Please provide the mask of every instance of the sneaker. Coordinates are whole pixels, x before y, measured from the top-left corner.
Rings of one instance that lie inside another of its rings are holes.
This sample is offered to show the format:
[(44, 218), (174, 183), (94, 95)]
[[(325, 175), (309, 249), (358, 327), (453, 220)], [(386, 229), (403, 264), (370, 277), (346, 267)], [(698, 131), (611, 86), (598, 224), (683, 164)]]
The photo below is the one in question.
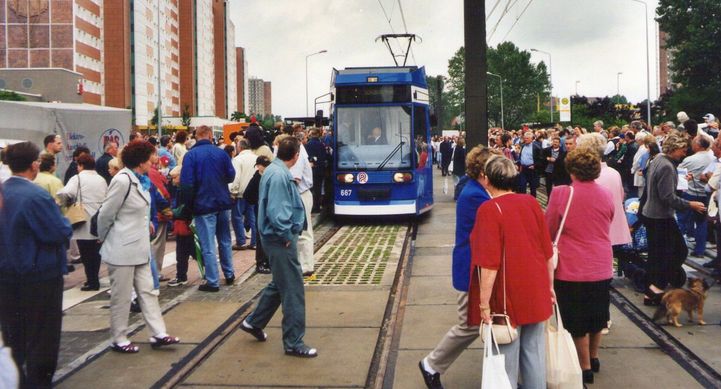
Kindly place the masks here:
[(257, 265), (256, 268), (256, 272), (260, 274), (271, 274), (271, 269), (265, 265)]
[(421, 360), (418, 365), (423, 377), (425, 384), (428, 389), (443, 389), (443, 385), (441, 384), (440, 377), (440, 373), (431, 374), (430, 372), (426, 371), (423, 365), (423, 361)]
[(243, 245), (236, 244), (232, 246), (232, 250), (243, 250), (245, 249)]
[(220, 288), (217, 286), (212, 286), (206, 283), (207, 284), (201, 284), (198, 288), (199, 291), (208, 292), (219, 292)]
[(174, 287), (179, 286), (186, 285), (188, 281), (176, 278), (174, 279), (169, 281), (167, 285), (170, 287)]
[(693, 243), (695, 242), (695, 237), (691, 236), (688, 236), (687, 239), (688, 242)]
[(267, 338), (267, 335), (262, 329), (251, 326), (248, 322), (244, 319), (239, 327), (240, 327), (241, 330), (250, 334), (254, 337), (259, 341), (261, 342), (265, 342)]
[(226, 278), (225, 281), (226, 285), (230, 286), (234, 285), (235, 280), (235, 276), (231, 276), (230, 278)]
[(285, 350), (285, 354), (291, 356), (303, 358), (314, 358), (318, 356), (317, 349), (309, 347), (304, 345), (299, 347), (288, 349)]

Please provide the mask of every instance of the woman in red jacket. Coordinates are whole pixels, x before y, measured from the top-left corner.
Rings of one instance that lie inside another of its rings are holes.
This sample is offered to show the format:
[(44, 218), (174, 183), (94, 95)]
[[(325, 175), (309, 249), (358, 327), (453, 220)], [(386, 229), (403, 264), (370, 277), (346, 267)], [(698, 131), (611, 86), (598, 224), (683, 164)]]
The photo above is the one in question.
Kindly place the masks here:
[(471, 267), (471, 288), (469, 292), (469, 325), (477, 325), (481, 322), (491, 323), (491, 314), (504, 314), (504, 304), (512, 326), (518, 329), (519, 337), (511, 343), (500, 347), (501, 353), (505, 355), (506, 370), (513, 388), (517, 386), (519, 371), (523, 378), (523, 389), (546, 389), (545, 362), (545, 322), (551, 315), (555, 297), (552, 286), (553, 270), (551, 241), (541, 208), (534, 197), (524, 194), (516, 194), (512, 191), (517, 187), (518, 173), (513, 162), (501, 156), (492, 156), (486, 164), (483, 185), (493, 197), (479, 207), (471, 237), (472, 262)]

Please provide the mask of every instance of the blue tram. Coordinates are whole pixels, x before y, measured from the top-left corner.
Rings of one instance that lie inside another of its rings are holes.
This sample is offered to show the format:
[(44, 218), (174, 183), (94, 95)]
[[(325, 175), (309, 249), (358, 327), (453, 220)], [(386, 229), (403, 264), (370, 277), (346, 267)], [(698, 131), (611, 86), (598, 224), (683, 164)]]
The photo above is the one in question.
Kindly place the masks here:
[(379, 67), (334, 69), (331, 82), (332, 104), (332, 127), (335, 154), (333, 160), (334, 198), (334, 214), (341, 216), (416, 215), (429, 211), (433, 207), (432, 151), (430, 142), (429, 98), (424, 67), (399, 67)]

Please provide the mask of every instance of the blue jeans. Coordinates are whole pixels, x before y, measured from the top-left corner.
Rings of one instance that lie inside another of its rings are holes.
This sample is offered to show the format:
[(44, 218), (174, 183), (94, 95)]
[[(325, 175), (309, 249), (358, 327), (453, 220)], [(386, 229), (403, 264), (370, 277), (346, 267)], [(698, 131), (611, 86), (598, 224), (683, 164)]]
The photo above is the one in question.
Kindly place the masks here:
[(157, 289), (156, 290), (160, 288), (160, 284), (159, 279), (160, 275), (158, 270), (157, 268), (157, 264), (154, 259), (154, 258), (151, 257), (150, 262), (151, 273), (153, 280), (153, 289)]
[[(705, 213), (699, 213), (690, 209), (679, 213), (678, 214), (678, 222), (682, 233), (688, 236), (693, 236), (695, 240), (695, 246), (693, 253), (697, 255), (703, 255), (705, 251), (707, 239), (707, 221)], [(689, 201), (698, 201), (708, 205), (708, 197), (691, 195), (685, 192), (681, 194), (683, 198)]]
[(254, 206), (247, 203), (245, 199), (240, 198), (235, 200), (235, 203), (232, 209), (232, 224), (236, 240), (236, 244), (242, 246), (246, 244), (245, 226), (249, 225), (251, 230), (250, 246), (256, 246), (256, 227)]
[[(196, 216), (195, 215), (194, 220), (201, 248), (205, 269), (205, 278), (208, 285), (217, 287), (219, 284), (219, 277), (217, 265), (218, 259), (218, 250), (220, 255), (220, 263), (222, 271), (226, 279), (233, 278), (234, 274), (232, 258), (232, 244), (230, 232), (230, 210)], [(216, 251), (216, 237), (218, 249)]]
[(526, 187), (530, 185), (530, 194), (534, 197), (536, 197), (536, 193), (539, 182), (538, 176), (535, 169), (531, 169), (527, 167), (522, 167), (519, 176), (519, 186), (518, 193), (526, 194)]

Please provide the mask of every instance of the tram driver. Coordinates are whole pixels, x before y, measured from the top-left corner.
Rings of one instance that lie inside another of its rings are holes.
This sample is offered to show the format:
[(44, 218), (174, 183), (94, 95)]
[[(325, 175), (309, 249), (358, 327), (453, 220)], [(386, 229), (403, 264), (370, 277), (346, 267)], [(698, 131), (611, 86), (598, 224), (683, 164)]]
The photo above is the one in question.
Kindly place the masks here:
[(387, 145), (388, 143), (385, 135), (380, 127), (375, 127), (368, 136), (366, 144), (369, 145)]

